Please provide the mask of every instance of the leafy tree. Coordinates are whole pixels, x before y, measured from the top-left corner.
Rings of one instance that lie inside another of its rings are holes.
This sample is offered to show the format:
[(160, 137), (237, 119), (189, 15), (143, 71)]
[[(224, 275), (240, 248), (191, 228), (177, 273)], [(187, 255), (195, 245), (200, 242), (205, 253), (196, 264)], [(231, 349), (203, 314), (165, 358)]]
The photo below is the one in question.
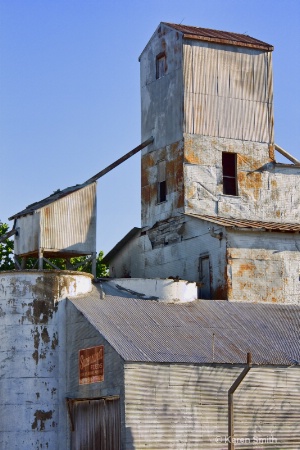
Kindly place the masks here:
[[(4, 240), (6, 241), (0, 243), (0, 271), (9, 270), (13, 270), (14, 268), (13, 251), (13, 241), (8, 239)], [(2, 236), (9, 231), (9, 227), (7, 224), (3, 223), (0, 220), (0, 237)]]
[[(108, 269), (106, 265), (102, 263), (102, 260), (104, 255), (103, 251), (100, 251), (96, 259), (96, 278), (108, 276)], [(70, 262), (71, 262), (72, 265), (76, 265), (81, 262), (84, 263), (75, 270), (87, 272), (91, 272), (92, 268), (92, 263), (90, 260), (85, 266), (84, 264), (85, 260), (89, 258), (84, 256), (82, 257), (77, 257), (71, 258)]]
[[(82, 256), (70, 258), (70, 262), (71, 266), (69, 267), (66, 260), (62, 258), (49, 258), (49, 261), (53, 263), (57, 267), (62, 270), (68, 269), (72, 270), (72, 266), (77, 266), (76, 270), (83, 272), (91, 272), (92, 268), (92, 262), (90, 261), (85, 264), (85, 261), (88, 260), (88, 256)], [(15, 267), (13, 256), (13, 252), (14, 244), (13, 240), (6, 239), (4, 242), (0, 243), (0, 271), (7, 270), (13, 270)], [(103, 255), (104, 257), (103, 251), (99, 251), (96, 261), (96, 278), (108, 276), (108, 269), (106, 265), (102, 263)], [(26, 268), (31, 269), (36, 268), (37, 264), (37, 259), (31, 257), (26, 260)], [(8, 231), (9, 227), (8, 225), (0, 221), (0, 237)], [(43, 267), (46, 269), (54, 269), (51, 265), (45, 262)]]

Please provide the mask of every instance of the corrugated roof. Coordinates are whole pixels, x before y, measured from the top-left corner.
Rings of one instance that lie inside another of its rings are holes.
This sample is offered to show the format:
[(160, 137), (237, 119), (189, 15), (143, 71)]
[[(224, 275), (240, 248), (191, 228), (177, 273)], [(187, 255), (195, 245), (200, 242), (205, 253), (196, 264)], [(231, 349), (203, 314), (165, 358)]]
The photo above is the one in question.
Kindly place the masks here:
[(190, 39), (194, 39), (224, 44), (255, 48), (268, 51), (273, 51), (274, 47), (271, 45), (248, 35), (211, 29), (185, 25), (162, 22), (166, 25), (182, 33), (184, 38)]
[(218, 216), (202, 215), (188, 213), (185, 215), (192, 217), (203, 220), (206, 220), (213, 223), (227, 227), (243, 229), (250, 229), (265, 230), (277, 232), (300, 232), (300, 223), (283, 223), (275, 222), (255, 221), (244, 219), (227, 218)]
[(49, 196), (39, 201), (29, 205), (23, 210), (21, 212), (17, 213), (10, 217), (9, 216), (9, 220), (12, 220), (21, 216), (24, 216), (28, 214), (32, 214), (35, 211), (54, 202), (87, 186), (87, 183), (83, 183), (85, 184), (80, 184), (66, 188), (62, 190), (59, 189)]
[(85, 297), (70, 299), (73, 304), (126, 361), (135, 361), (169, 363), (207, 363), (236, 364), (245, 363), (247, 352), (252, 352), (253, 364), (288, 365), (298, 364), (300, 360), (300, 306), (294, 305), (239, 303), (224, 301), (198, 300), (188, 303), (166, 303), (125, 297), (108, 295), (101, 301), (99, 292), (95, 287), (93, 292)]

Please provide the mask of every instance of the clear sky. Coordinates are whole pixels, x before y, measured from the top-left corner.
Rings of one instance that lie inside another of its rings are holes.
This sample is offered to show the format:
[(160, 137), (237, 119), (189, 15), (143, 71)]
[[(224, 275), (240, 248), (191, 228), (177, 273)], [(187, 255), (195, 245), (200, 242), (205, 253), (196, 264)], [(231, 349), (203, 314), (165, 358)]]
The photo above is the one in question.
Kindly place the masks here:
[[(0, 186), (0, 220), (8, 223), (8, 217), (57, 190), (83, 182), (140, 143), (140, 90), (138, 57), (160, 22), (164, 21), (248, 34), (273, 45), (275, 128), (275, 142), (300, 159), (300, 145), (297, 138), (300, 125), (300, 0), (75, 0), (0, 0), (0, 155), (1, 159)], [(98, 181), (97, 249), (107, 253), (133, 226), (140, 226), (140, 155), (138, 154)]]

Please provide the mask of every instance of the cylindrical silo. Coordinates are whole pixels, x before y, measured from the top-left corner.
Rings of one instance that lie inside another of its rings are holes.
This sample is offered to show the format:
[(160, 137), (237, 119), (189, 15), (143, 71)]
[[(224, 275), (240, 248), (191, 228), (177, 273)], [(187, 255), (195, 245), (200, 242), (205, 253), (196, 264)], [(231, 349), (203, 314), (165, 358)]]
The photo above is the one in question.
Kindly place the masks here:
[(66, 360), (65, 335), (66, 321), (64, 303), (66, 298), (89, 292), (92, 288), (92, 275), (84, 273), (67, 271), (28, 271), (6, 272), (0, 273), (0, 430), (0, 450), (41, 449), (59, 449), (67, 448), (66, 440), (68, 421), (65, 402), (65, 368)]

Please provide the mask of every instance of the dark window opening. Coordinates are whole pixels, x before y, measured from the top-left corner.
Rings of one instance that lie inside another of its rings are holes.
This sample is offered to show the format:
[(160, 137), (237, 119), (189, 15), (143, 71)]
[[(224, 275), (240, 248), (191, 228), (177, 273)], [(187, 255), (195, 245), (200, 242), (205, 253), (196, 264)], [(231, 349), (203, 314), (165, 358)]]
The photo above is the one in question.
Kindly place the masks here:
[(158, 199), (159, 202), (163, 202), (166, 201), (166, 181), (161, 181), (163, 182), (159, 182), (159, 186)]
[(158, 79), (164, 76), (166, 72), (166, 58), (165, 53), (162, 53), (156, 56), (156, 79)]
[(211, 269), (210, 264), (209, 255), (202, 255), (199, 259), (199, 280), (200, 280), (198, 292), (198, 298), (203, 299), (210, 299), (211, 297)]
[(167, 193), (166, 174), (166, 160), (162, 160), (158, 162), (157, 167), (158, 172), (157, 175), (157, 199), (158, 203), (160, 203), (166, 201), (167, 197)]
[(238, 195), (237, 184), (237, 156), (235, 153), (231, 153), (223, 152), (222, 155), (223, 180), (223, 194), (236, 196)]

